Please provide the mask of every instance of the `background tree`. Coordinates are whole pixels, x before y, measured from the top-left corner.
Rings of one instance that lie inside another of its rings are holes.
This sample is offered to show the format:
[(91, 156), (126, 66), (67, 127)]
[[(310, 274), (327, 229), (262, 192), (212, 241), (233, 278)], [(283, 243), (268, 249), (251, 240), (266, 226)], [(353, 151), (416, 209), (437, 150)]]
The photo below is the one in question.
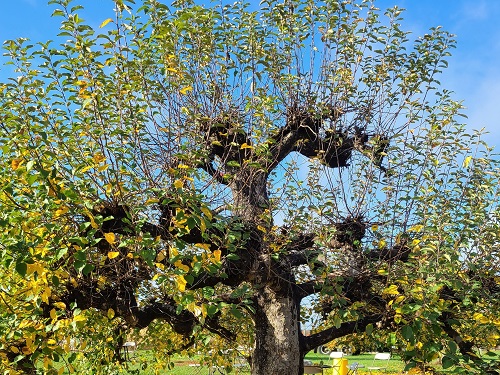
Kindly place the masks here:
[[(5, 51), (18, 76), (0, 86), (2, 161), (2, 278), (12, 280), (1, 289), (3, 365), (30, 373), (38, 362), (49, 370), (62, 361), (70, 370), (77, 369), (85, 354), (67, 356), (75, 337), (80, 348), (93, 345), (91, 367), (110, 374), (120, 359), (119, 348), (132, 329), (150, 329), (149, 335), (163, 337), (155, 349), (161, 358), (194, 347), (236, 348), (242, 344), (252, 347), (250, 359), (253, 374), (301, 374), (304, 354), (317, 346), (355, 332), (390, 331), (387, 346), (404, 342), (403, 355), (414, 365), (445, 354), (444, 365), (495, 372), (473, 351), (477, 342), (498, 345), (498, 165), (479, 133), (469, 135), (457, 121), (461, 107), (436, 80), (454, 43), (452, 36), (437, 28), (410, 44), (408, 33), (400, 30), (400, 8), (381, 12), (369, 1), (262, 1), (258, 9), (242, 2), (205, 8), (190, 1), (177, 1), (168, 6), (157, 1), (143, 1), (132, 10), (132, 1), (116, 1), (116, 18), (103, 20), (98, 32), (83, 22), (70, 0), (52, 0), (58, 7), (53, 14), (62, 17), (60, 45), (41, 43), (34, 46), (21, 39), (5, 43)], [(300, 331), (312, 312), (323, 319), (322, 329), (308, 337)]]

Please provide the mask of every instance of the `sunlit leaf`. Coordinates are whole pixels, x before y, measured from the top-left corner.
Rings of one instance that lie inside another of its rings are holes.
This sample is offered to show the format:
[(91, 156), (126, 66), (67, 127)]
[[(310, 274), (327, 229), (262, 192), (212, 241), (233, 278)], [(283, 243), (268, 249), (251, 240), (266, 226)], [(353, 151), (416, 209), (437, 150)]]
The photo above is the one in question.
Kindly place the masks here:
[(193, 90), (194, 89), (190, 86), (185, 86), (187, 87), (182, 88), (179, 92), (183, 95), (187, 94), (188, 92)]
[(116, 237), (114, 233), (110, 232), (108, 233), (104, 233), (104, 236), (106, 240), (109, 244), (114, 244), (116, 241)]
[(120, 253), (117, 251), (111, 251), (110, 253), (109, 251), (107, 255), (109, 259), (113, 259), (119, 256)]
[(11, 163), (11, 166), (13, 170), (17, 170), (19, 167), (22, 161), (22, 159), (13, 159)]
[(105, 20), (100, 24), (101, 25), (98, 27), (102, 28), (104, 27), (109, 23), (114, 21), (110, 18), (109, 18)]
[(186, 288), (187, 282), (184, 277), (185, 276), (179, 275), (176, 278), (177, 287), (180, 292), (184, 292)]

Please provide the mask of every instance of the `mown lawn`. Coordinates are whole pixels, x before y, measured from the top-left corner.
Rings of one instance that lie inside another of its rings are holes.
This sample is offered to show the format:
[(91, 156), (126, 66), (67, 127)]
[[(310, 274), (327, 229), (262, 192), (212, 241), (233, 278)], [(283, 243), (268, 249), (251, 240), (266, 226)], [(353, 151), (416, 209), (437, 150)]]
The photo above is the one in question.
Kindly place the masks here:
[[(183, 358), (179, 357), (174, 360), (175, 365), (173, 369), (165, 369), (160, 371), (159, 374), (186, 375), (209, 375), (209, 367), (188, 366), (191, 364), (195, 364), (198, 358)], [(127, 363), (129, 370), (140, 370), (138, 374), (145, 375), (151, 375), (155, 374), (155, 365), (151, 361), (150, 365), (142, 370), (138, 364), (140, 359), (147, 359), (149, 356), (147, 352), (138, 350), (136, 353), (132, 354), (131, 361)], [(356, 356), (346, 356), (350, 364), (357, 362), (366, 367), (372, 365), (374, 354), (363, 354)], [(404, 363), (397, 358), (393, 358), (389, 361), (386, 374), (403, 374)], [(331, 365), (332, 361), (329, 356), (311, 352), (305, 358), (314, 362), (314, 364), (320, 364)], [(239, 369), (235, 369), (231, 374), (249, 374), (249, 370)], [(331, 375), (334, 371), (330, 369), (325, 369), (324, 375)], [(360, 368), (358, 374), (368, 373), (368, 371)], [(221, 374), (213, 369), (212, 370), (215, 375)], [(220, 372), (224, 374), (225, 372)]]
[[(156, 374), (163, 375), (169, 374), (176, 375), (209, 375), (209, 367), (192, 366), (188, 366), (197, 364), (199, 358), (192, 358), (180, 357), (174, 358), (174, 368), (165, 369), (159, 369), (156, 364), (149, 351), (143, 350), (138, 350), (131, 354), (130, 361), (126, 362), (123, 374), (130, 373), (141, 375), (152, 375)], [(372, 366), (374, 354), (362, 354), (354, 356), (346, 356), (350, 365), (356, 362), (365, 367), (358, 368), (358, 375), (368, 374), (367, 366)], [(393, 375), (400, 375), (404, 374), (403, 370), (405, 365), (397, 356), (393, 356), (389, 362), (385, 361), (379, 361), (387, 365), (387, 371), (377, 373), (372, 371), (372, 375), (384, 374)], [(306, 359), (311, 361), (315, 364), (331, 365), (332, 361), (328, 355), (324, 355), (317, 353), (311, 352), (306, 355)], [(249, 374), (248, 369), (236, 368), (230, 374)], [(85, 363), (80, 363), (77, 369), (78, 373), (85, 374)], [(216, 368), (213, 368), (211, 373), (215, 375), (226, 374), (222, 369), (219, 373)], [(332, 375), (333, 369), (324, 369), (324, 375)], [(442, 374), (452, 374), (456, 373), (452, 370), (442, 371)], [(438, 370), (442, 370), (437, 362), (434, 367)]]

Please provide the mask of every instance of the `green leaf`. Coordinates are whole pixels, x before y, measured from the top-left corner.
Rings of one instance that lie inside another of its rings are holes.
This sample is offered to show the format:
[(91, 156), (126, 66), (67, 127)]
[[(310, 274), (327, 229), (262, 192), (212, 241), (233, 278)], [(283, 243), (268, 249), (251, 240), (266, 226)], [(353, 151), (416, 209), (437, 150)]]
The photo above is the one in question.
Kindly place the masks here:
[(209, 305), (207, 308), (207, 315), (210, 316), (214, 316), (219, 310), (217, 306), (215, 305)]
[(35, 162), (34, 160), (29, 160), (31, 161), (27, 162), (26, 167), (26, 171), (29, 172), (32, 168)]
[(58, 260), (65, 256), (68, 251), (69, 250), (65, 247), (61, 247), (56, 250), (56, 254), (55, 255), (57, 260)]
[(373, 328), (373, 323), (372, 325), (371, 323), (367, 325), (365, 329), (365, 331), (367, 335), (371, 335), (373, 331), (374, 327)]
[(74, 267), (77, 271), (82, 272), (83, 268), (86, 266), (86, 262), (81, 260), (76, 260), (74, 263)]
[(243, 315), (240, 310), (234, 307), (230, 310), (230, 311), (232, 315), (236, 317), (237, 318), (242, 318), (243, 316)]
[(402, 335), (405, 340), (410, 341), (414, 339), (414, 335), (412, 327), (406, 325), (402, 327), (402, 332), (401, 330)]
[(94, 266), (92, 264), (88, 264), (88, 263), (83, 267), (82, 272), (85, 276), (89, 275), (94, 269)]
[(455, 365), (456, 363), (456, 362), (452, 357), (444, 355), (442, 359), (442, 365), (443, 369), (447, 369)]
[(18, 262), (15, 267), (16, 271), (22, 276), (24, 277), (26, 275), (27, 269), (27, 264), (24, 262)]
[(52, 284), (53, 282), (54, 286), (58, 287), (60, 285), (60, 281), (58, 277), (54, 275), (53, 274), (51, 281), (52, 279)]

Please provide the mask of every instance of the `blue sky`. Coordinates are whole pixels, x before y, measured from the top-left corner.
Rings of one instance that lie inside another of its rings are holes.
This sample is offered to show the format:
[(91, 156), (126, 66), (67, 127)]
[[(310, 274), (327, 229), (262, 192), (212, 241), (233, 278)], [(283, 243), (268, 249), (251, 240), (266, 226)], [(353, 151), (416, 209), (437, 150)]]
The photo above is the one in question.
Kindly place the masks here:
[[(448, 31), (457, 35), (458, 45), (449, 61), (449, 69), (444, 72), (441, 81), (443, 87), (455, 91), (455, 99), (462, 100), (467, 108), (464, 113), (470, 118), (466, 121), (472, 129), (486, 127), (491, 134), (487, 138), (488, 142), (500, 148), (500, 1), (496, 0), (376, 0), (376, 5), (382, 9), (395, 5), (407, 9), (404, 15), (403, 29), (412, 31), (414, 36), (423, 35), (431, 26), (442, 26)], [(57, 33), (60, 20), (49, 16), (56, 7), (47, 5), (47, 0), (0, 0), (2, 7), (0, 14), (0, 41), (20, 37), (27, 37), (34, 41), (44, 41), (54, 37)], [(85, 17), (95, 28), (105, 19), (113, 16), (113, 4), (111, 0), (79, 0), (78, 3), (86, 7)], [(5, 76), (0, 69), (0, 78)]]

